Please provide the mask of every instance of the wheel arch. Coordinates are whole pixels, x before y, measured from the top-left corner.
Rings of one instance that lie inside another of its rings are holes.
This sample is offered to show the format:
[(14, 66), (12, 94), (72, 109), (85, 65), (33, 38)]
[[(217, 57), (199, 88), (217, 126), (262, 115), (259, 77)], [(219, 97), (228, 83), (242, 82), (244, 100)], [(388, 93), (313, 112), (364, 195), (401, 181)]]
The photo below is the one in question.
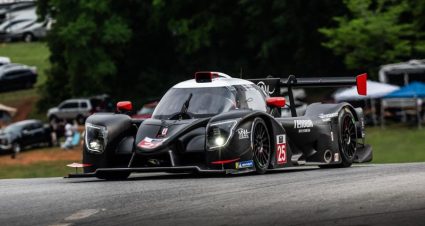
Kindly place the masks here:
[[(268, 130), (271, 143), (271, 147), (275, 147), (277, 142), (276, 140), (276, 136), (279, 135), (286, 135), (287, 139), (286, 143), (288, 144), (288, 142), (289, 139), (283, 126), (270, 115), (264, 112), (258, 111), (253, 111), (255, 112), (251, 112), (251, 114), (247, 114), (244, 118), (241, 119), (241, 122), (251, 121), (251, 126), (255, 119), (256, 118), (262, 118), (265, 123)], [(276, 148), (271, 148), (271, 155), (272, 155), (270, 160), (269, 169), (278, 168), (283, 167), (277, 163), (276, 152), (277, 152)], [(289, 159), (292, 155), (291, 151), (290, 150), (289, 145), (287, 145), (286, 148), (287, 161), (286, 165), (291, 164)]]
[(342, 109), (347, 108), (353, 115), (356, 121), (360, 121), (361, 118), (363, 113), (361, 108), (355, 108), (350, 104), (346, 102), (342, 102), (342, 103), (333, 104), (329, 104), (315, 103), (308, 105), (305, 115), (305, 116), (316, 117), (317, 117), (322, 114), (327, 115), (325, 114), (339, 113)]

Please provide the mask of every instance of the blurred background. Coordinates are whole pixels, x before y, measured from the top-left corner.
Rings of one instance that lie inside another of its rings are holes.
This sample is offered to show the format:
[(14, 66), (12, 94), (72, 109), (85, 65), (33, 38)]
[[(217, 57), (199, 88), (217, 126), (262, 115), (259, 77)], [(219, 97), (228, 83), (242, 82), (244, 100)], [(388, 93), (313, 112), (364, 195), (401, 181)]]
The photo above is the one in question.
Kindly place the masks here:
[[(410, 162), (425, 161), (425, 133), (422, 127), (425, 114), (425, 42), (425, 1), (417, 0), (300, 0), (296, 1), (282, 0), (251, 1), (247, 0), (220, 0), (212, 1), (178, 0), (115, 1), (109, 0), (42, 0), (34, 1), (0, 0), (0, 128), (0, 178), (63, 176), (71, 171), (66, 165), (81, 160), (81, 140), (84, 121), (90, 115), (97, 112), (114, 112), (117, 100), (132, 100), (136, 110), (131, 115), (135, 118), (148, 118), (163, 94), (175, 83), (192, 78), (195, 71), (221, 71), (234, 77), (255, 78), (270, 76), (285, 77), (291, 74), (301, 77), (353, 76), (365, 72), (369, 74), (368, 88), (369, 96), (359, 97), (353, 88), (296, 90), (297, 111), (302, 113), (308, 104), (314, 102), (347, 102), (363, 107), (366, 114), (367, 132), (366, 139), (374, 148), (374, 163)], [(283, 117), (290, 115), (284, 109)]]

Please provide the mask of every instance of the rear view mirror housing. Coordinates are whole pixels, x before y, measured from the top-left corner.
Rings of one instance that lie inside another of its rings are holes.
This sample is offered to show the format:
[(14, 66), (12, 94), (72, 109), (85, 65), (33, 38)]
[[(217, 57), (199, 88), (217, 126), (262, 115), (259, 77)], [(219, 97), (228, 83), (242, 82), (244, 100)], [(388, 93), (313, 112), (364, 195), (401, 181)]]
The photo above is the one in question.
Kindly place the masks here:
[(266, 99), (267, 106), (270, 107), (282, 108), (285, 107), (286, 103), (286, 98), (282, 97), (270, 97)]
[(133, 109), (132, 102), (130, 101), (121, 101), (117, 103), (116, 108), (117, 112), (120, 113), (127, 113), (132, 111)]

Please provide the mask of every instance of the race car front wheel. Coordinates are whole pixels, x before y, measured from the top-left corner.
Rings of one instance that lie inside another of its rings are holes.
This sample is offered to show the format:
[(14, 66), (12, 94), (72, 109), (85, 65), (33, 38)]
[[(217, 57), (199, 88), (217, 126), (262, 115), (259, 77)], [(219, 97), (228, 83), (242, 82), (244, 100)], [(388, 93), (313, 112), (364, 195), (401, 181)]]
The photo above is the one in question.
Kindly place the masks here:
[(340, 112), (339, 117), (339, 144), (342, 162), (342, 163), (337, 166), (342, 167), (349, 167), (351, 166), (356, 153), (357, 145), (357, 134), (354, 116), (353, 116), (352, 112), (345, 108)]
[(251, 133), (251, 142), (253, 150), (253, 158), (257, 173), (261, 174), (265, 173), (270, 163), (271, 155), (271, 145), (269, 133), (266, 125), (263, 119), (257, 117), (253, 122)]

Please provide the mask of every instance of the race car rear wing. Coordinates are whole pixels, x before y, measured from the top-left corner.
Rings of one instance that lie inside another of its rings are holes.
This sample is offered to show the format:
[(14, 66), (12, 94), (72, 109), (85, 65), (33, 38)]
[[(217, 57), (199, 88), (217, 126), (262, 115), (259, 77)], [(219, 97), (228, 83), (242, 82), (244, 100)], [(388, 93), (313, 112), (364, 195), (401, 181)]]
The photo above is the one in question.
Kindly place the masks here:
[(256, 84), (271, 96), (278, 96), (282, 95), (280, 91), (282, 87), (288, 87), (288, 93), (292, 118), (297, 116), (296, 112), (294, 99), (293, 95), (292, 88), (297, 87), (303, 88), (318, 87), (350, 87), (356, 85), (357, 87), (357, 91), (359, 95), (367, 95), (367, 74), (365, 73), (354, 77), (333, 77), (311, 78), (297, 78), (293, 75), (291, 75), (286, 78), (275, 78), (270, 76), (266, 78), (258, 79), (248, 79), (252, 82)]

